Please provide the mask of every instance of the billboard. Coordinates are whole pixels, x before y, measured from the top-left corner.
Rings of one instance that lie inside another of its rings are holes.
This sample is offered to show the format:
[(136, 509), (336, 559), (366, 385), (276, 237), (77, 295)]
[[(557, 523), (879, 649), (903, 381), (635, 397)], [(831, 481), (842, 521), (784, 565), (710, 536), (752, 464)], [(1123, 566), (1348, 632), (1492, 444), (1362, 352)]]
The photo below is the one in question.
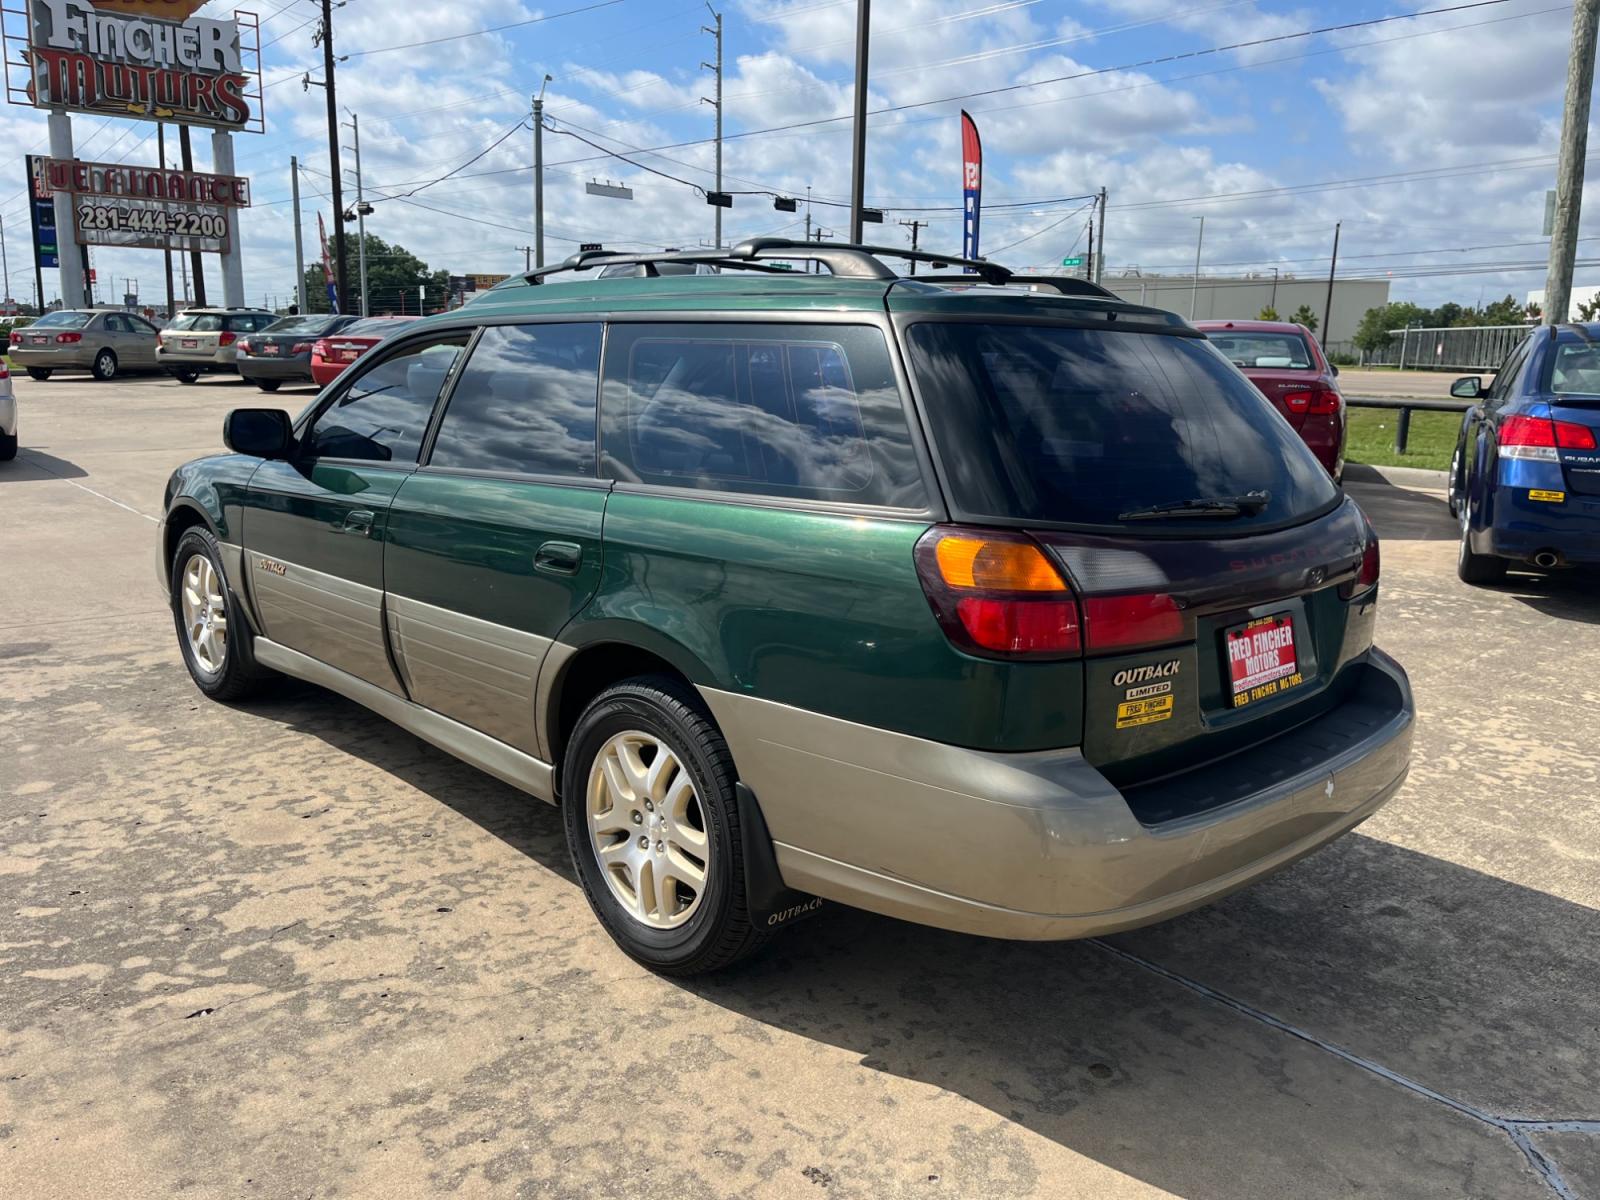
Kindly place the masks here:
[(981, 210), (982, 166), (982, 147), (976, 124), (965, 110), (960, 113), (963, 163), (962, 179), (963, 185), (963, 258), (974, 259), (979, 258), (979, 230)]
[[(259, 26), (250, 13), (223, 20), (190, 15), (198, 5), (187, 2), (135, 4), (129, 0), (28, 0), (28, 34), (19, 69), (7, 44), (7, 89), (12, 101), (115, 117), (261, 131)], [(27, 77), (20, 88), (12, 77), (17, 69)]]
[(224, 253), (229, 249), (228, 209), (249, 206), (249, 181), (240, 177), (130, 165), (40, 158), (38, 172), (40, 184), (46, 193), (66, 192), (71, 195), (78, 243)]

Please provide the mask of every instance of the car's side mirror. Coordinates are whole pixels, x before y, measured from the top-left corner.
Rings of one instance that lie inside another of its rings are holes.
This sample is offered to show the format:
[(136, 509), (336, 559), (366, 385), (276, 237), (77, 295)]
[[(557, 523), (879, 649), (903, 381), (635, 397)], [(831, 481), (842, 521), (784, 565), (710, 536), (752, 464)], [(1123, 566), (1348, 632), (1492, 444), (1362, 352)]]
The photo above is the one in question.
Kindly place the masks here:
[(1341, 373), (1338, 364), (1330, 364), (1331, 374), (1336, 377)]
[(1469, 376), (1459, 378), (1453, 382), (1450, 388), (1450, 395), (1455, 398), (1466, 399), (1478, 399), (1484, 392), (1480, 376)]
[(291, 419), (286, 411), (273, 409), (242, 408), (231, 411), (224, 420), (223, 438), (225, 445), (236, 453), (267, 459), (286, 459), (294, 447), (294, 440)]

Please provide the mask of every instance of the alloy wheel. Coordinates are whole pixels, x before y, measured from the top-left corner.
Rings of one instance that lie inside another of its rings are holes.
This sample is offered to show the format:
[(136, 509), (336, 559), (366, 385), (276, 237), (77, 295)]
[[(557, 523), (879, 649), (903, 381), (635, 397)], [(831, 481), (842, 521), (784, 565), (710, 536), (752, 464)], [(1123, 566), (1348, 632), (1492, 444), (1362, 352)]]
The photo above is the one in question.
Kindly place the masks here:
[(202, 554), (193, 554), (182, 572), (181, 605), (188, 644), (195, 661), (204, 671), (215, 674), (222, 670), (226, 662), (227, 617), (220, 579), (210, 559)]
[(704, 896), (710, 869), (710, 840), (704, 812), (690, 774), (669, 746), (652, 734), (632, 729), (608, 739), (593, 761), (586, 790), (587, 822), (592, 848), (612, 896), (634, 920), (656, 930), (673, 930), (683, 925), (696, 912)]

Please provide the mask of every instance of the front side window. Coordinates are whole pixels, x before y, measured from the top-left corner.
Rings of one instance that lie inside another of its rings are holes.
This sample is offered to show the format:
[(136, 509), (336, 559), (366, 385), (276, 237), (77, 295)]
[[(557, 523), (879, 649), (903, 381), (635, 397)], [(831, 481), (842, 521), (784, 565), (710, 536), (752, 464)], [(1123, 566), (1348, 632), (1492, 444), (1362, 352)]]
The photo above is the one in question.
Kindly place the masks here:
[(602, 440), (602, 469), (621, 481), (793, 498), (912, 508), (923, 507), (927, 500), (883, 332), (870, 326), (775, 325), (751, 324), (613, 324), (607, 345)]
[(316, 417), (305, 444), (308, 458), (330, 457), (405, 464), (415, 462), (434, 405), (464, 344), (465, 334), (454, 334), (404, 348), (361, 373)]
[(431, 466), (549, 475), (594, 477), (597, 393), (602, 327), (597, 323), (486, 327), (454, 388), (429, 460)]

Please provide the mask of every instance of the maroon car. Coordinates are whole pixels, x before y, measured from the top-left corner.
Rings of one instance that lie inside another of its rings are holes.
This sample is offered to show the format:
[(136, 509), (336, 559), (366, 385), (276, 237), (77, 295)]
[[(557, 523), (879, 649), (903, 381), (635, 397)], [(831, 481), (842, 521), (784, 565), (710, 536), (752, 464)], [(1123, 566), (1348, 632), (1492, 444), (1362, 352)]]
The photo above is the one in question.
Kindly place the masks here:
[(1337, 370), (1329, 364), (1315, 338), (1305, 327), (1289, 322), (1249, 321), (1201, 321), (1193, 323), (1282, 413), (1336, 481), (1342, 477), (1346, 432), (1344, 403), (1335, 378)]

